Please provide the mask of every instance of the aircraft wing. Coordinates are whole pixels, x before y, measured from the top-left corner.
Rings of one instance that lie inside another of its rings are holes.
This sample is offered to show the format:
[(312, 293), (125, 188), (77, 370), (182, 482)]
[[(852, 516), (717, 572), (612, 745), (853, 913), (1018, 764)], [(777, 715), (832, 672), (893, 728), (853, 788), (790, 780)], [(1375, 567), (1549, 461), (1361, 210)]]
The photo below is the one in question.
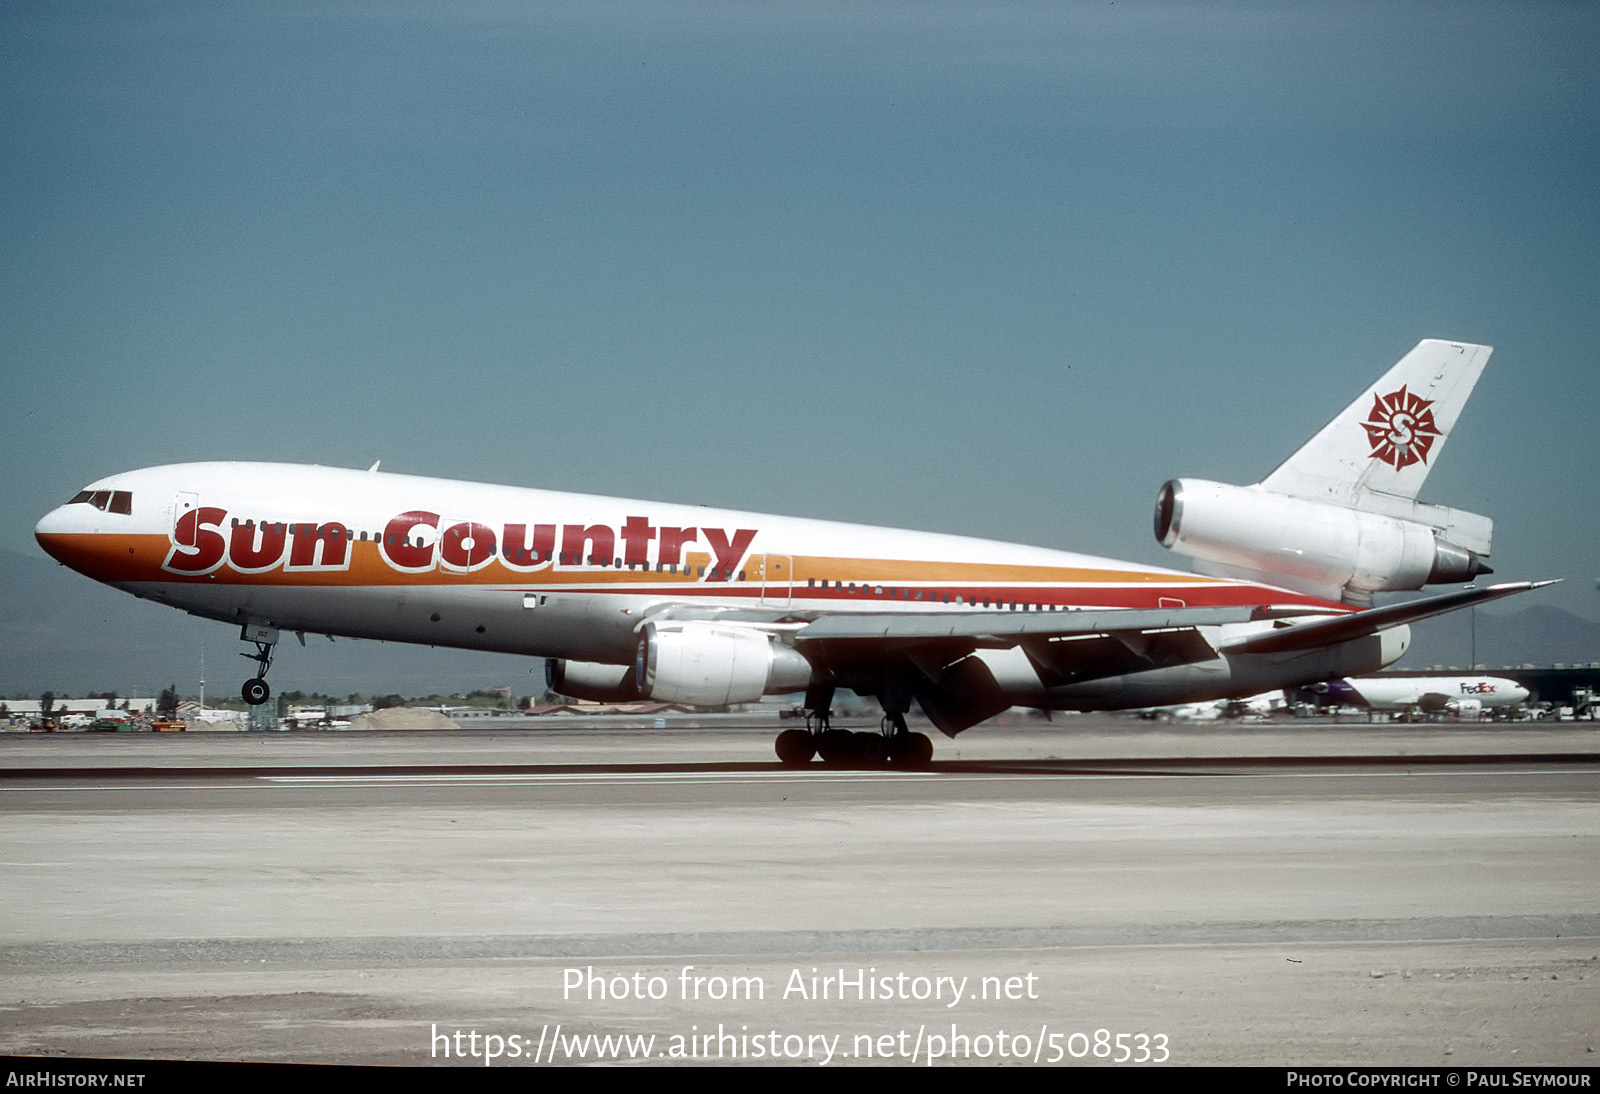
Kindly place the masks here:
[(1260, 619), (1260, 609), (1249, 605), (1229, 607), (1066, 611), (1031, 613), (843, 613), (818, 617), (794, 632), (795, 647), (843, 686), (862, 675), (870, 686), (885, 687), (905, 698), (914, 696), (937, 727), (950, 736), (1005, 709), (1013, 703), (977, 652), (981, 649), (1019, 649), (1044, 687), (1051, 687), (1214, 659), (1217, 653), (1198, 628)]
[[(787, 633), (794, 646), (832, 685), (879, 695), (889, 710), (906, 710), (913, 697), (939, 729), (951, 736), (1015, 704), (1014, 692), (996, 678), (996, 664), (980, 651), (1013, 651), (1026, 675), (1047, 689), (1215, 660), (1219, 655), (1287, 652), (1349, 641), (1424, 618), (1522, 592), (1546, 583), (1518, 582), (1462, 591), (1359, 612), (1306, 605), (1251, 605), (1146, 609), (1083, 609), (1053, 612), (792, 612), (758, 609), (708, 611), (683, 604), (665, 605), (640, 623), (704, 619)], [(1218, 646), (1200, 628), (1272, 620), (1277, 628), (1231, 638)]]
[[(845, 687), (857, 678), (868, 687), (898, 673), (931, 715), (962, 695), (994, 695), (995, 687), (971, 656), (977, 651), (1018, 649), (1031, 663), (1039, 680), (1048, 687), (1214, 659), (1217, 651), (1200, 633), (1199, 627), (1241, 623), (1317, 611), (1302, 605), (1276, 607), (1255, 605), (1145, 609), (1078, 609), (1056, 612), (880, 612), (800, 613), (765, 610), (710, 610), (674, 603), (652, 613), (639, 624), (707, 620), (790, 634), (795, 648)], [(933, 715), (942, 728), (956, 721)], [(996, 711), (1012, 704), (997, 701)]]
[(847, 687), (853, 674), (865, 671), (867, 680), (899, 681), (882, 685), (916, 698), (937, 727), (950, 736), (1011, 706), (1011, 700), (977, 650), (1018, 648), (1046, 688), (1213, 660), (1219, 652), (1198, 628), (1277, 618), (1278, 628), (1225, 642), (1221, 653), (1268, 653), (1311, 648), (1355, 639), (1438, 614), (1522, 592), (1545, 583), (1521, 582), (1455, 592), (1406, 603), (1335, 615), (1307, 607), (1244, 606), (1019, 613), (873, 613), (824, 615), (799, 624), (792, 634), (797, 649)]

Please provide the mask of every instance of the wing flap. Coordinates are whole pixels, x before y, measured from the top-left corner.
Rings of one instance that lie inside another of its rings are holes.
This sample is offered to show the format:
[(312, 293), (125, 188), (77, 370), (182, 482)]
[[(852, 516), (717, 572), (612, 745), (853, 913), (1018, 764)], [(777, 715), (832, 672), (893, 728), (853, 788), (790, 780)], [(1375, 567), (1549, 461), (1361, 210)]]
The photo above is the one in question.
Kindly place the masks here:
[(1194, 628), (1173, 628), (1163, 630), (1138, 632), (1120, 631), (1104, 634), (1075, 635), (1023, 640), (1022, 647), (1045, 686), (1054, 687), (1085, 681), (1210, 660), (1216, 656), (1216, 650)]
[(1100, 635), (1247, 622), (1256, 617), (1252, 606), (1137, 609), (1079, 610), (1056, 612), (1026, 613), (969, 612), (965, 613), (841, 613), (826, 615), (795, 632), (796, 643), (863, 640), (916, 642), (938, 639), (964, 638), (982, 645), (1012, 646), (1021, 638), (1079, 635)]

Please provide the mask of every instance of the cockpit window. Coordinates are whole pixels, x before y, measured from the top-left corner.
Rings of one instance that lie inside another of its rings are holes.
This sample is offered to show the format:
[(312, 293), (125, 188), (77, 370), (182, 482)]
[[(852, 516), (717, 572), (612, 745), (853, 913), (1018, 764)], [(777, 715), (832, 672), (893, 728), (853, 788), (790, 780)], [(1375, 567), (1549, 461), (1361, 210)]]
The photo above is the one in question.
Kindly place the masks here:
[(89, 504), (100, 510), (122, 515), (131, 515), (131, 491), (96, 491), (82, 490), (71, 499), (67, 504)]

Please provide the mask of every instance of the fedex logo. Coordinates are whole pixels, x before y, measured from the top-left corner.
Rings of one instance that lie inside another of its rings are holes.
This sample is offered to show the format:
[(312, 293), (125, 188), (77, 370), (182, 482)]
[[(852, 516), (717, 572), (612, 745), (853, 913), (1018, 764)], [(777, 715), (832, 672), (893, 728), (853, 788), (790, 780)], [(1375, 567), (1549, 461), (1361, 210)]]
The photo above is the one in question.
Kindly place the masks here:
[(688, 566), (685, 557), (693, 548), (713, 561), (694, 574), (712, 581), (732, 581), (758, 530), (653, 525), (646, 516), (628, 516), (617, 528), (611, 525), (502, 523), (497, 529), (476, 521), (448, 519), (428, 510), (408, 510), (388, 520), (381, 531), (355, 531), (342, 522), (273, 522), (231, 519), (226, 508), (200, 507), (184, 513), (174, 526), (163, 570), (190, 575), (212, 573), (225, 564), (240, 573), (349, 570), (353, 544), (373, 541), (384, 564), (399, 573), (473, 572), (496, 562), (518, 573), (553, 567), (654, 568), (676, 573)]
[(1461, 684), (1461, 692), (1465, 695), (1473, 695), (1492, 694), (1496, 692), (1496, 685), (1485, 681), (1474, 684), (1466, 683)]

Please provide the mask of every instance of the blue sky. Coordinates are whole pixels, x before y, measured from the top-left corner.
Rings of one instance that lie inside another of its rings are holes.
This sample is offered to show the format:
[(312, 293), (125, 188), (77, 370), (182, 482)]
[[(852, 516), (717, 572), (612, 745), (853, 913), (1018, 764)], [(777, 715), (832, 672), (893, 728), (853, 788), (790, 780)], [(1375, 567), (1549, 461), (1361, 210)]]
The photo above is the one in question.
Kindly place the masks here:
[(1172, 565), (1149, 533), (1155, 490), (1168, 477), (1255, 482), (1423, 336), (1487, 342), (1498, 350), (1423, 497), (1496, 517), (1494, 566), (1504, 578), (1568, 578), (1536, 600), (1600, 619), (1595, 437), (1600, 400), (1600, 5), (1573, 3), (344, 3), (9, 3), (0, 7), (0, 360), (3, 547), (33, 553), (32, 523), (91, 479), (120, 469), (196, 459), (293, 460), (675, 500), (968, 533)]

